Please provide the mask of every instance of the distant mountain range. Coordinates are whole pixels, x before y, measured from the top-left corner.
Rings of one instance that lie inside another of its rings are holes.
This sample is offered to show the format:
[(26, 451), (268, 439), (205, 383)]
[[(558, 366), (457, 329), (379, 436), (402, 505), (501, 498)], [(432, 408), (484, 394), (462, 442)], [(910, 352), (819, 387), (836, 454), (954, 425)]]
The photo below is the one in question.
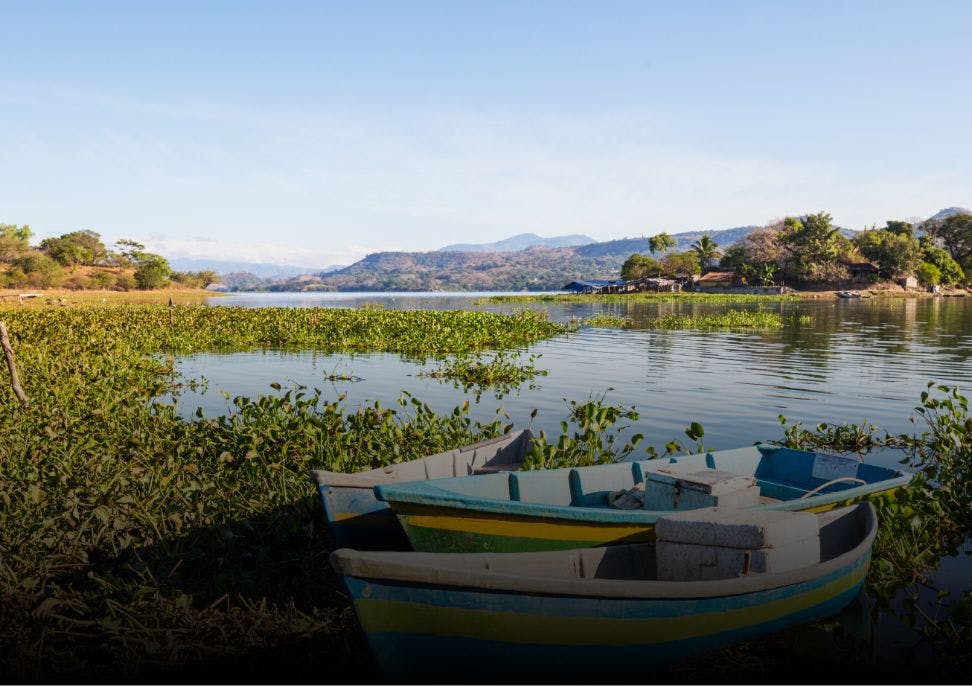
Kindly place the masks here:
[(341, 269), (343, 265), (334, 265), (322, 268), (308, 265), (299, 266), (295, 265), (236, 261), (216, 260), (201, 258), (175, 258), (169, 260), (170, 266), (177, 271), (191, 271), (212, 270), (223, 275), (234, 273), (247, 273), (260, 279), (277, 280), (313, 272), (324, 273)]
[[(597, 242), (579, 235), (544, 238), (531, 234), (521, 234), (502, 241), (483, 244), (455, 244), (432, 252), (380, 252), (371, 254), (351, 265), (330, 271), (307, 272), (276, 279), (262, 279), (251, 273), (232, 273), (224, 279), (225, 286), (232, 290), (311, 291), (458, 291), (491, 290), (525, 291), (556, 290), (572, 280), (617, 278), (623, 263), (632, 253), (649, 253), (649, 238), (645, 236)], [(718, 230), (695, 230), (672, 234), (676, 241), (675, 251), (684, 251), (705, 234), (710, 236), (717, 245), (724, 248), (739, 242), (755, 229), (756, 224)], [(929, 219), (938, 219), (969, 210), (954, 206), (940, 211)], [(844, 235), (853, 236), (856, 231), (840, 228)]]
[(576, 246), (594, 243), (594, 239), (587, 236), (578, 234), (549, 237), (545, 238), (533, 233), (523, 233), (492, 243), (468, 244), (457, 244), (449, 245), (439, 249), (439, 252), (514, 252), (535, 247), (555, 248)]
[(957, 207), (950, 207), (940, 211), (928, 219), (930, 221), (940, 220), (956, 214), (972, 214), (972, 209)]

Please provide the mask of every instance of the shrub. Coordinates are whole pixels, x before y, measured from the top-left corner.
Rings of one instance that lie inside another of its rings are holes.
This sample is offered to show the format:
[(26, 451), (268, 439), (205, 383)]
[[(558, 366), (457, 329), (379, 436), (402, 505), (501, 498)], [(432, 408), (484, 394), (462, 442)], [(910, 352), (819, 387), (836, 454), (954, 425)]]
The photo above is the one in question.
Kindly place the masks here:
[(134, 274), (135, 281), (139, 289), (144, 290), (149, 290), (160, 288), (165, 285), (168, 281), (172, 271), (166, 259), (157, 255), (143, 255)]
[(922, 284), (931, 286), (939, 284), (941, 281), (942, 273), (938, 267), (928, 262), (924, 262), (915, 271), (916, 276)]
[(115, 280), (114, 289), (120, 291), (128, 291), (133, 289), (137, 286), (136, 281), (133, 275), (126, 273), (121, 273), (116, 275)]
[(53, 259), (37, 251), (31, 251), (13, 260), (13, 267), (19, 269), (26, 277), (27, 284), (41, 288), (47, 288), (59, 285), (63, 279), (63, 270)]
[(107, 271), (95, 271), (89, 278), (91, 288), (102, 289), (109, 289), (115, 286), (117, 282), (116, 276), (112, 273)]

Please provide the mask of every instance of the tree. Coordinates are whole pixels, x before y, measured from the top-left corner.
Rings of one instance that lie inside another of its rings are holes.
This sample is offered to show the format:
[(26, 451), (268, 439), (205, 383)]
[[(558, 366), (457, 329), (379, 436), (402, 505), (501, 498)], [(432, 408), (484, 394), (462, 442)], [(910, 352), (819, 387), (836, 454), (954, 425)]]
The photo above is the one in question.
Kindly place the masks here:
[(145, 246), (137, 241), (126, 239), (121, 239), (115, 242), (115, 249), (111, 256), (119, 266), (131, 266), (137, 263), (140, 256), (145, 254), (144, 252)]
[(922, 226), (929, 234), (941, 241), (956, 262), (968, 273), (972, 267), (972, 214), (963, 214), (951, 215), (945, 219), (932, 222), (927, 222)]
[(742, 275), (750, 261), (745, 248), (741, 243), (730, 246), (723, 253), (719, 265), (720, 269), (733, 272), (738, 275)]
[(905, 221), (897, 221), (889, 220), (886, 224), (885, 230), (896, 235), (906, 235), (912, 237), (914, 236), (914, 226), (912, 223)]
[(140, 253), (134, 278), (139, 290), (149, 290), (159, 288), (166, 284), (172, 272), (170, 265), (164, 257), (148, 253)]
[(912, 274), (924, 260), (924, 252), (919, 241), (909, 231), (895, 232), (887, 229), (865, 231), (855, 237), (855, 242), (865, 258), (873, 262), (878, 266), (880, 274), (885, 278), (890, 278), (901, 275)]
[(662, 273), (667, 276), (673, 277), (688, 276), (699, 274), (701, 270), (699, 263), (697, 254), (693, 251), (678, 253), (669, 253), (664, 256), (662, 260)]
[(940, 276), (940, 284), (950, 286), (963, 281), (966, 275), (961, 267), (951, 256), (946, 250), (930, 244), (924, 247), (924, 258), (925, 262), (933, 265), (939, 270)]
[(632, 280), (660, 274), (661, 269), (661, 264), (656, 260), (648, 256), (636, 253), (631, 255), (624, 263), (621, 270), (621, 278), (625, 280)]
[(704, 235), (691, 246), (691, 250), (696, 253), (699, 263), (703, 269), (708, 268), (712, 262), (718, 258), (721, 254), (716, 243), (708, 234)]
[(201, 283), (203, 288), (215, 283), (221, 283), (222, 279), (216, 271), (212, 270), (201, 270), (195, 273)]
[(772, 226), (752, 230), (741, 242), (748, 261), (754, 263), (774, 263), (780, 266), (785, 256), (784, 248), (781, 243), (780, 228)]
[(673, 236), (672, 236), (666, 232), (663, 232), (649, 238), (649, 249), (652, 254), (657, 252), (662, 253), (676, 247), (677, 243)]
[(9, 262), (28, 250), (29, 250), (29, 240), (32, 235), (31, 229), (28, 225), (18, 226), (11, 224), (6, 224), (0, 223), (0, 261)]
[(107, 255), (107, 251), (98, 233), (88, 230), (67, 233), (55, 238), (44, 239), (40, 245), (40, 250), (63, 265), (68, 266), (76, 264), (96, 264), (103, 261)]
[(941, 273), (937, 266), (927, 262), (923, 262), (915, 271), (915, 275), (921, 283), (931, 286), (939, 284), (941, 280)]
[(803, 220), (791, 217), (785, 219), (780, 241), (787, 251), (787, 269), (791, 276), (801, 281), (811, 282), (832, 280), (846, 275), (846, 268), (841, 265), (838, 259), (848, 242), (832, 224), (832, 218), (829, 213), (822, 212), (815, 214), (807, 215)]

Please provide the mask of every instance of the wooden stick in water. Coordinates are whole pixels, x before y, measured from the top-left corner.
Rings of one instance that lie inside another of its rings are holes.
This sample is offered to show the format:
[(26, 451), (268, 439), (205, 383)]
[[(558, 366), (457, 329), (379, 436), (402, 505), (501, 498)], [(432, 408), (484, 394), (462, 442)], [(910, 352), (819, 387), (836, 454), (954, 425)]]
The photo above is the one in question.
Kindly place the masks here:
[(0, 346), (2, 346), (4, 355), (11, 379), (11, 385), (16, 396), (25, 407), (29, 407), (29, 401), (20, 384), (18, 373), (16, 367), (14, 353), (10, 343), (7, 329), (4, 322), (0, 322)]

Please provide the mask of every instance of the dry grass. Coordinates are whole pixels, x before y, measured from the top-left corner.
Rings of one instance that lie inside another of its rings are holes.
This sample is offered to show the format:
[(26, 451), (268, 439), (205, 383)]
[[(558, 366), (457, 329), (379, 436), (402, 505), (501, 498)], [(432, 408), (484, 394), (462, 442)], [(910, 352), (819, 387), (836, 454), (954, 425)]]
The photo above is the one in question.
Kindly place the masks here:
[[(40, 289), (29, 288), (18, 289), (0, 289), (0, 306), (18, 306), (41, 307), (83, 305), (154, 304), (168, 304), (169, 300), (178, 305), (204, 304), (209, 297), (222, 297), (223, 293), (198, 289), (171, 288), (148, 291), (133, 290), (129, 291), (97, 290)], [(38, 293), (38, 297), (20, 299), (20, 293)]]

